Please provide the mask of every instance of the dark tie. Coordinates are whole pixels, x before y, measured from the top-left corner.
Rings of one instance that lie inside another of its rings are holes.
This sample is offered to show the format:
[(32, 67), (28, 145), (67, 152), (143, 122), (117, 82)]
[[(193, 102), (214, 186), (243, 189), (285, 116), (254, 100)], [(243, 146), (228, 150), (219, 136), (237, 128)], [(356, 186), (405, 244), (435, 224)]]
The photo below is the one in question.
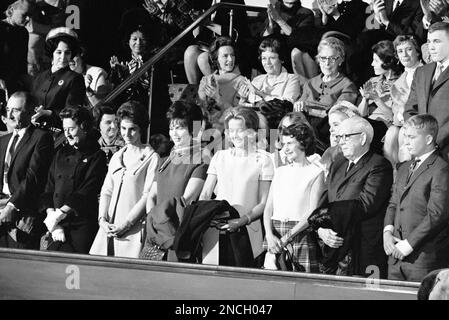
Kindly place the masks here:
[(347, 175), (350, 171), (355, 165), (355, 163), (351, 161), (350, 163), (349, 161), (349, 165), (346, 171), (346, 173)]
[(414, 172), (417, 166), (417, 164), (422, 160), (418, 159), (414, 159), (410, 165), (408, 175), (406, 182), (406, 184), (408, 184), (410, 180), (410, 179)]
[(15, 134), (13, 138), (12, 143), (9, 150), (9, 161), (11, 162), (12, 159), (15, 152), (16, 146), (19, 136), (19, 134)]

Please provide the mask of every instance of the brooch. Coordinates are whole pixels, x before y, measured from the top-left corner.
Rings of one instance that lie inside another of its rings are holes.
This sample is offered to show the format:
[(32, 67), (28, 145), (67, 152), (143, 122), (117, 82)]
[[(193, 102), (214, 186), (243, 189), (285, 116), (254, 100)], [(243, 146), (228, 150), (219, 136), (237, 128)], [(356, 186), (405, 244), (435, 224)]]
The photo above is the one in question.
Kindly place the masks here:
[(64, 84), (64, 80), (60, 80), (58, 83), (59, 86), (62, 86)]

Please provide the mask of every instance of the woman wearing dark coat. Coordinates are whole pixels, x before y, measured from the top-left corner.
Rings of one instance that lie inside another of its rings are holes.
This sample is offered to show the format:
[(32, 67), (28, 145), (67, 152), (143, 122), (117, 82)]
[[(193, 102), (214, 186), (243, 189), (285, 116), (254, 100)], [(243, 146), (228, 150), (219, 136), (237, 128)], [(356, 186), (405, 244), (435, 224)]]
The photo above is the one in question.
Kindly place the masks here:
[(98, 229), (97, 217), (98, 213), (98, 196), (107, 171), (106, 157), (97, 142), (98, 138), (92, 134), (92, 118), (88, 110), (80, 106), (64, 108), (60, 114), (63, 123), (64, 133), (67, 140), (57, 151), (50, 168), (45, 192), (42, 196), (40, 208), (47, 216), (44, 222), (48, 229), (47, 236), (48, 245), (47, 250), (80, 253), (88, 253)]
[(53, 127), (61, 128), (61, 120), (59, 116), (60, 111), (67, 106), (72, 105), (82, 105), (85, 101), (86, 90), (83, 76), (71, 70), (68, 63), (76, 56), (79, 50), (79, 45), (76, 33), (64, 27), (52, 29), (47, 36), (46, 45), (46, 54), (52, 58), (52, 67), (48, 70), (44, 71), (36, 76), (32, 85), (32, 93), (38, 101), (36, 112), (32, 119), (33, 123), (46, 124)]

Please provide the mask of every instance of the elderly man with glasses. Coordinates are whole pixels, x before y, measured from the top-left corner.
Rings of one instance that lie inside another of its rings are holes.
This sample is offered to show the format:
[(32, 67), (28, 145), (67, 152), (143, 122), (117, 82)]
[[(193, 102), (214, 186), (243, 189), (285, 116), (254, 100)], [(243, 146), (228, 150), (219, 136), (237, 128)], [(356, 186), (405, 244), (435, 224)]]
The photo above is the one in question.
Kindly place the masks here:
[[(356, 220), (354, 233), (351, 238), (353, 242), (345, 261), (341, 261), (340, 265), (347, 264), (344, 269), (351, 270), (344, 275), (359, 275), (363, 276), (372, 274), (385, 279), (387, 272), (387, 258), (383, 250), (382, 235), (385, 212), (388, 205), (393, 178), (392, 168), (388, 160), (370, 150), (370, 146), (375, 132), (369, 122), (361, 117), (356, 116), (345, 120), (340, 124), (336, 138), (342, 150), (342, 155), (337, 158), (330, 167), (327, 183), (327, 190), (321, 201), (320, 208), (335, 207), (342, 204), (347, 205), (347, 215)], [(330, 248), (339, 248), (345, 244), (345, 239), (331, 228), (318, 228), (318, 237)]]

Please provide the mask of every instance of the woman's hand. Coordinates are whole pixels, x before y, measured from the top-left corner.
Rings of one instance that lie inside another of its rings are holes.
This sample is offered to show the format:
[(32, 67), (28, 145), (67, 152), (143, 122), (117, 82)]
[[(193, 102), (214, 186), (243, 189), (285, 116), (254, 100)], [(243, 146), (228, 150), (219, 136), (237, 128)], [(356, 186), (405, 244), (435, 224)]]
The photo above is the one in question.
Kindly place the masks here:
[(295, 102), (293, 107), (293, 111), (296, 112), (307, 112), (307, 108), (305, 104), (305, 101), (301, 101), (299, 100)]
[(248, 220), (245, 216), (237, 219), (231, 219), (230, 221), (229, 219), (227, 224), (223, 225), (222, 229), (226, 230), (229, 232), (234, 232), (238, 230), (241, 227), (245, 226)]
[(338, 248), (342, 246), (343, 244), (343, 238), (337, 236), (337, 233), (335, 232), (331, 229), (326, 229), (320, 228), (319, 227), (318, 232), (319, 237), (323, 240), (326, 245), (332, 248)]
[(31, 123), (35, 125), (39, 122), (39, 119), (43, 116), (51, 116), (52, 112), (53, 111), (44, 109), (44, 105), (43, 107), (42, 105), (35, 109), (35, 113), (31, 118)]
[(114, 67), (119, 66), (123, 68), (126, 68), (126, 66), (124, 62), (119, 62), (118, 58), (116, 57), (118, 56), (112, 56), (110, 59), (110, 64), (111, 68), (116, 68)]
[(246, 99), (248, 98), (251, 91), (250, 89), (251, 87), (249, 81), (250, 80), (248, 80), (241, 84), (238, 90), (238, 95), (242, 98)]
[(281, 253), (282, 247), (281, 242), (279, 238), (272, 234), (268, 234), (267, 232), (266, 239), (267, 237), (268, 251), (271, 253), (276, 254)]
[(111, 236), (118, 238), (122, 237), (123, 235), (131, 229), (132, 225), (132, 223), (128, 221), (126, 221), (119, 225), (110, 225), (110, 232)]
[(109, 223), (106, 219), (102, 218), (99, 221), (99, 225), (102, 230), (106, 233), (107, 237), (113, 237), (112, 233), (110, 232), (114, 229), (113, 228), (114, 225)]
[(219, 88), (212, 86), (208, 84), (207, 83), (204, 87), (205, 93), (207, 97), (213, 98), (217, 101), (220, 100)]

